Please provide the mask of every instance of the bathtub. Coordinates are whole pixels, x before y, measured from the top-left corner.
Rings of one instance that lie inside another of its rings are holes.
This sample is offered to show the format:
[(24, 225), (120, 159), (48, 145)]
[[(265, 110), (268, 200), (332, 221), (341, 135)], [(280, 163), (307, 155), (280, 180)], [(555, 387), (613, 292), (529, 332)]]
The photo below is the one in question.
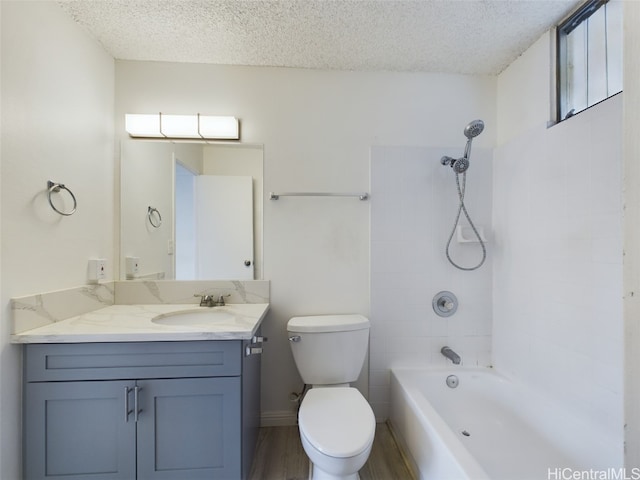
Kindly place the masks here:
[[(568, 472), (620, 468), (622, 463), (621, 444), (592, 429), (588, 423), (573, 417), (571, 412), (564, 411), (554, 402), (516, 382), (510, 380), (491, 369), (478, 368), (424, 369), (404, 369), (392, 369), (391, 376), (390, 423), (394, 434), (408, 456), (418, 478), (431, 480), (464, 479), (523, 480), (565, 478)], [(454, 389), (448, 386), (446, 381), (449, 374), (457, 377), (458, 385)]]

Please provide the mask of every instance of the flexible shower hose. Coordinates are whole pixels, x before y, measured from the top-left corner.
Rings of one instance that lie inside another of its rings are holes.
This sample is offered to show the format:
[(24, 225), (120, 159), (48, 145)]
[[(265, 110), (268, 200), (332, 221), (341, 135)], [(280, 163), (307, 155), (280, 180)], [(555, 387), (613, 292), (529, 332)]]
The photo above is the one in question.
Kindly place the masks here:
[[(449, 262), (455, 267), (461, 270), (468, 271), (472, 271), (477, 269), (482, 266), (486, 259), (486, 247), (483, 241), (471, 219), (467, 211), (464, 203), (464, 199), (466, 184), (466, 171), (461, 174), (456, 172), (455, 175), (459, 201), (459, 205), (454, 225), (446, 245), (446, 256)], [(454, 235), (462, 212), (463, 212), (482, 248), (482, 259), (476, 266), (470, 267), (463, 267), (455, 263), (452, 259), (449, 252), (451, 242)], [(462, 187), (460, 184), (459, 176), (462, 175)]]

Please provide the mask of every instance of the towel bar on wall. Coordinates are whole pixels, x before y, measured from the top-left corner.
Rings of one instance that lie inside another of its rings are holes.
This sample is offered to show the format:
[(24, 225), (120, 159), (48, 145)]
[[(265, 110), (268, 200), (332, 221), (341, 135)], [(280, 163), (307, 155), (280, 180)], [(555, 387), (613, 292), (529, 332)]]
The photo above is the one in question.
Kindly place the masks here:
[(155, 228), (159, 228), (162, 224), (162, 217), (160, 213), (157, 208), (150, 206), (148, 208), (147, 217), (150, 224)]
[(369, 196), (368, 192), (354, 193), (341, 193), (319, 192), (286, 192), (280, 193), (270, 192), (269, 197), (270, 200), (278, 200), (282, 196), (305, 196), (328, 197), (358, 197), (362, 201), (368, 200)]
[[(71, 190), (63, 184), (50, 181), (47, 181), (48, 199), (50, 205), (53, 210), (59, 214), (65, 216), (69, 216), (76, 212), (77, 206), (77, 201), (75, 196)], [(52, 193), (59, 193), (63, 190), (66, 191), (70, 197), (73, 203), (73, 205), (71, 209), (67, 211), (63, 211), (55, 206), (52, 200)]]

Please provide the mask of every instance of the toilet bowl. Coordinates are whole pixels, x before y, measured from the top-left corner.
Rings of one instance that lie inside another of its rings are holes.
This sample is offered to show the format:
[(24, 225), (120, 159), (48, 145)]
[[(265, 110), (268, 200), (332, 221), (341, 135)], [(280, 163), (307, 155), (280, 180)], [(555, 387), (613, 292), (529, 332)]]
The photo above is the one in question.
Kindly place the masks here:
[(359, 478), (358, 472), (366, 462), (371, 450), (375, 434), (375, 418), (370, 406), (357, 389), (349, 387), (321, 387), (309, 390), (305, 396), (299, 411), (299, 428), (303, 447), (310, 460), (312, 468), (310, 478), (314, 480), (354, 480)]
[(298, 418), (300, 435), (303, 447), (310, 461), (310, 480), (355, 480), (359, 478), (358, 471), (366, 462), (371, 450), (375, 433), (375, 417), (369, 404), (358, 390), (349, 386), (352, 382), (356, 381), (362, 369), (368, 347), (369, 320), (360, 314), (334, 315), (295, 317), (289, 320), (287, 327), (294, 360), (305, 384), (312, 386), (301, 401)]

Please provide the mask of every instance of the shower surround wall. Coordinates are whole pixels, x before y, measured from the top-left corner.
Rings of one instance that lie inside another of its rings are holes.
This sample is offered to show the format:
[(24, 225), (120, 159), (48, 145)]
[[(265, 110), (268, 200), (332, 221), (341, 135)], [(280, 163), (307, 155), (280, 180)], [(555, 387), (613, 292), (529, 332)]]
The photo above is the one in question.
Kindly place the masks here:
[[(440, 165), (442, 155), (461, 156), (465, 140), (461, 130), (469, 119), (460, 119), (460, 144), (453, 147), (373, 147), (371, 153), (371, 283), (370, 402), (379, 421), (387, 418), (389, 403), (389, 368), (397, 366), (445, 365), (449, 361), (440, 354), (441, 347), (448, 345), (461, 356), (463, 366), (491, 365), (492, 295), (492, 248), (491, 219), (492, 197), (492, 157), (490, 149), (473, 148), (467, 177), (466, 204), (474, 224), (483, 227), (489, 239), (487, 261), (480, 269), (468, 272), (458, 270), (447, 262), (445, 246), (457, 213), (458, 199), (454, 174), (450, 167)], [(453, 316), (446, 318), (435, 315), (431, 304), (433, 296), (441, 290), (451, 290), (459, 299), (459, 308)], [(482, 254), (479, 243), (458, 244), (454, 238), (451, 249), (453, 260), (464, 267), (478, 264)]]
[(494, 160), (494, 327), (493, 343), (494, 361), (497, 368), (542, 391), (547, 392), (582, 418), (591, 420), (619, 446), (620, 458), (615, 461), (622, 466), (623, 402), (622, 255), (622, 151), (622, 95), (618, 95), (562, 123), (547, 129), (544, 125), (529, 130), (496, 149)]

